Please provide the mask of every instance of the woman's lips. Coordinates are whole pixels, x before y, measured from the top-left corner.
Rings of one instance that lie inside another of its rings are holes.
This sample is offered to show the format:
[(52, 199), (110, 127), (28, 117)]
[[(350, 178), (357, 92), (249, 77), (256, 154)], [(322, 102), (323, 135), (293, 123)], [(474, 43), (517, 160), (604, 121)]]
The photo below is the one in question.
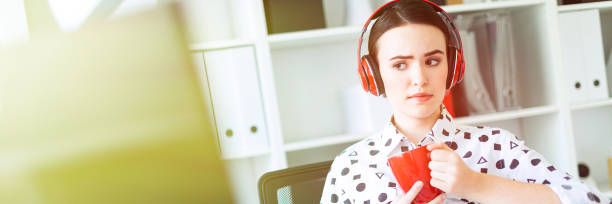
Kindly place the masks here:
[(408, 99), (414, 100), (418, 102), (423, 102), (427, 101), (432, 98), (433, 95), (432, 94), (422, 93), (418, 93), (408, 96)]

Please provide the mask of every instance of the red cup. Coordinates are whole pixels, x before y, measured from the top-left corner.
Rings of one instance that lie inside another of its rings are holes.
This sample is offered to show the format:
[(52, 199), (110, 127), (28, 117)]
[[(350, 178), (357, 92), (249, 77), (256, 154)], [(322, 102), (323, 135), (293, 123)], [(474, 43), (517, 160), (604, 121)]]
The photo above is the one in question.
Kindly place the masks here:
[(412, 203), (426, 203), (432, 200), (437, 196), (443, 192), (439, 189), (430, 185), (431, 176), (430, 175), (431, 170), (429, 169), (428, 164), (431, 160), (430, 155), (430, 151), (426, 149), (426, 145), (390, 158), (389, 157), (388, 162), (394, 175), (400, 186), (407, 193), (416, 181), (420, 181), (423, 183), (423, 187)]

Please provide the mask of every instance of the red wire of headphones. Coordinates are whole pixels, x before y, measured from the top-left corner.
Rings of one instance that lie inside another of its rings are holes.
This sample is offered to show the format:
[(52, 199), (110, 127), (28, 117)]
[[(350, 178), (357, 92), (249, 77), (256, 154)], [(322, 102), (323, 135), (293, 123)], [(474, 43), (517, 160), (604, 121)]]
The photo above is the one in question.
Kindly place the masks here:
[[(384, 95), (385, 93), (381, 77), (375, 63), (373, 63), (373, 57), (368, 54), (362, 55), (362, 44), (364, 37), (364, 35), (368, 30), (369, 25), (373, 18), (384, 8), (388, 5), (399, 0), (392, 0), (377, 9), (368, 19), (362, 30), (358, 45), (358, 70), (361, 80), (363, 89), (375, 96)], [(450, 47), (454, 48), (453, 52), (455, 56), (449, 64), (453, 67), (452, 71), (452, 76), (447, 83), (447, 93), (454, 86), (463, 80), (463, 75), (465, 71), (465, 63), (462, 52), (463, 51), (461, 39), (458, 31), (453, 23), (450, 16), (440, 7), (434, 3), (427, 0), (422, 0), (433, 6), (434, 9), (446, 25), (449, 32)]]

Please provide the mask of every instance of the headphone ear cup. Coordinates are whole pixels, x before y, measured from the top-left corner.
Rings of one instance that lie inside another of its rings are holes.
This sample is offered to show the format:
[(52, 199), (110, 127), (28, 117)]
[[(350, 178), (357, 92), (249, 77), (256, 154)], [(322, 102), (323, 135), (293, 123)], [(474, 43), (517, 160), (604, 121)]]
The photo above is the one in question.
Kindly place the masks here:
[(374, 95), (377, 96), (385, 94), (385, 91), (381, 76), (380, 75), (379, 69), (376, 63), (371, 55), (365, 55), (364, 57), (364, 61), (367, 62), (370, 73), (372, 73), (372, 77), (374, 84), (371, 89), (375, 89), (377, 93), (377, 94)]
[(450, 59), (449, 64), (449, 71), (447, 79), (447, 90), (449, 90), (456, 85), (462, 81), (465, 68), (463, 57), (460, 51), (454, 48), (450, 48), (451, 52), (448, 58)]
[(367, 72), (366, 69), (369, 69), (368, 66), (367, 62), (365, 62), (365, 58), (360, 58), (359, 63), (358, 73), (359, 73), (361, 81), (362, 88), (367, 92), (370, 92), (370, 83), (368, 80)]
[(368, 60), (368, 55), (361, 57), (361, 67), (363, 70), (364, 74), (362, 80), (362, 84), (365, 83), (364, 89), (368, 92), (375, 96), (378, 96), (378, 91), (376, 87), (376, 83), (375, 83), (373, 74), (371, 66), (371, 64)]

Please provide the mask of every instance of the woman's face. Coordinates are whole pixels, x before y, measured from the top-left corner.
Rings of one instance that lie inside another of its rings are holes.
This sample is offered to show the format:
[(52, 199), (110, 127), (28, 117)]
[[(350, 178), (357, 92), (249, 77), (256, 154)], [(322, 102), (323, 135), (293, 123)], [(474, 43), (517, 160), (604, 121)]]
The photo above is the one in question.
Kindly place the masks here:
[(394, 113), (413, 118), (425, 118), (437, 113), (444, 97), (446, 90), (446, 82), (448, 67), (445, 38), (441, 30), (431, 25), (410, 23), (387, 31), (377, 40), (377, 59), (386, 94), (392, 106)]

